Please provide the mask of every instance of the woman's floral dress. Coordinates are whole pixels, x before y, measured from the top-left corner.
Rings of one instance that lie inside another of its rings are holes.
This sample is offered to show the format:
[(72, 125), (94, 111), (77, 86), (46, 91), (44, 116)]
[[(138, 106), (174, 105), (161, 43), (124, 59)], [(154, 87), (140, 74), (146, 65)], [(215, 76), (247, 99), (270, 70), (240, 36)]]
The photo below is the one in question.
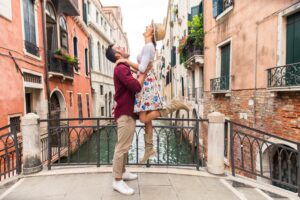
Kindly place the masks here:
[[(144, 84), (140, 93), (136, 94), (136, 96), (134, 108), (134, 113), (138, 113), (142, 111), (148, 111), (165, 109), (166, 108), (166, 104), (164, 98), (161, 96), (158, 83), (154, 69), (151, 69), (147, 74), (147, 76), (144, 82)], [(143, 58), (144, 54), (145, 54), (149, 53), (148, 48), (149, 50), (149, 45), (152, 45), (153, 47), (150, 47), (151, 51), (151, 53), (150, 57), (152, 58), (151, 61), (155, 60), (154, 59), (155, 52), (155, 48), (152, 43), (147, 43), (149, 44), (146, 44), (141, 53), (138, 57), (138, 63), (140, 63)], [(152, 56), (152, 49), (153, 48), (154, 52)]]

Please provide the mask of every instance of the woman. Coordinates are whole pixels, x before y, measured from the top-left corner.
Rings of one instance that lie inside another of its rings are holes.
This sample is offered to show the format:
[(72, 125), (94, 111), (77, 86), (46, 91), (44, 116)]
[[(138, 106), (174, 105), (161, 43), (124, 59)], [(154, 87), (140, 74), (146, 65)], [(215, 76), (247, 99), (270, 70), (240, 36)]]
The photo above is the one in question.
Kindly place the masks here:
[(136, 99), (135, 103), (134, 112), (139, 114), (139, 120), (143, 123), (145, 123), (145, 131), (146, 133), (144, 137), (145, 143), (145, 151), (144, 156), (140, 162), (142, 165), (152, 156), (156, 154), (156, 152), (153, 148), (153, 131), (152, 120), (160, 117), (164, 117), (173, 112), (180, 109), (184, 109), (189, 112), (189, 107), (177, 100), (172, 100), (170, 104), (167, 106), (164, 100), (159, 93), (159, 88), (154, 69), (149, 69), (147, 68), (152, 68), (152, 63), (154, 59), (155, 55), (155, 50), (156, 42), (163, 39), (165, 33), (163, 24), (153, 24), (151, 25), (146, 27), (146, 30), (143, 35), (145, 40), (145, 44), (141, 52), (137, 58), (138, 64), (132, 62), (127, 59), (119, 60), (118, 63), (122, 62), (127, 64), (135, 70), (143, 73), (148, 70), (147, 77), (144, 82), (144, 85), (141, 92), (136, 95)]

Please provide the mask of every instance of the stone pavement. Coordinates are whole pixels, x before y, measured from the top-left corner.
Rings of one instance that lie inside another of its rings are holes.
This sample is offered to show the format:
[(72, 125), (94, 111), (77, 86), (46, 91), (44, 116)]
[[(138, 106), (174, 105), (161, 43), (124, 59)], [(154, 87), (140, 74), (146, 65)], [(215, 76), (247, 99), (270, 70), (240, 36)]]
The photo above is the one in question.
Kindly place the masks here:
[(231, 200), (238, 199), (234, 194), (221, 183), (219, 179), (215, 178), (190, 176), (185, 175), (163, 174), (141, 173), (138, 174), (138, 180), (128, 182), (130, 186), (134, 188), (136, 192), (133, 196), (124, 196), (112, 190), (111, 186), (112, 178), (111, 173), (101, 173), (97, 174), (78, 174), (68, 175), (46, 176), (32, 177), (21, 179), (3, 199), (6, 200), (87, 200), (116, 200), (120, 199), (125, 200), (139, 200), (166, 200), (170, 199), (174, 200), (179, 199), (199, 200), (204, 199), (214, 199)]
[[(260, 185), (252, 181), (247, 181), (243, 179), (226, 177), (217, 177), (209, 174), (203, 170), (197, 171), (196, 170), (164, 168), (129, 168), (131, 171), (138, 172), (138, 179), (134, 181), (129, 181), (128, 184), (136, 190), (135, 194), (131, 196), (124, 196), (113, 190), (111, 186), (112, 182), (111, 167), (89, 168), (72, 168), (52, 169), (51, 171), (45, 170), (32, 176), (21, 176), (20, 180), (8, 188), (3, 188), (4, 183), (0, 188), (0, 200), (122, 200), (202, 200), (247, 200), (294, 199), (298, 199), (297, 194), (291, 194), (275, 187), (258, 187)], [(282, 196), (270, 195), (266, 190), (272, 191), (278, 194), (285, 194), (292, 198), (285, 198)], [(236, 180), (241, 184), (233, 184)]]

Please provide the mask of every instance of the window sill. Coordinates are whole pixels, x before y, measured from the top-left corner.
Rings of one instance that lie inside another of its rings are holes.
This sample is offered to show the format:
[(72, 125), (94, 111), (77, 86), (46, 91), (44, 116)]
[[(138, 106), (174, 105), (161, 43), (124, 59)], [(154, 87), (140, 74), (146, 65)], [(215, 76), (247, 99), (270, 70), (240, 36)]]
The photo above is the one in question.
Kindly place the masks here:
[(28, 57), (32, 58), (38, 61), (39, 61), (43, 60), (41, 58), (41, 56), (36, 56), (32, 54), (27, 52), (25, 48), (24, 51), (24, 55)]
[(229, 7), (225, 10), (219, 15), (217, 16), (216, 21), (218, 21), (226, 15), (233, 9), (233, 5)]

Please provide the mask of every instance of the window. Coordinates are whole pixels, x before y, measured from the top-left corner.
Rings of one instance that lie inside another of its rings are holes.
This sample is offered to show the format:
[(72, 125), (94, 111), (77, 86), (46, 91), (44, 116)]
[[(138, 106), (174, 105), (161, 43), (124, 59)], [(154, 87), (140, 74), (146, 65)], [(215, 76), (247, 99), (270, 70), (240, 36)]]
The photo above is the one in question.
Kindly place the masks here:
[(4, 0), (0, 1), (0, 16), (2, 16), (10, 20), (12, 20), (12, 9), (11, 0), (7, 0), (3, 1)]
[(85, 64), (86, 76), (90, 75), (89, 74), (89, 70), (88, 61), (88, 50), (89, 49), (85, 48)]
[(87, 5), (87, 13), (90, 14), (90, 2), (88, 2)]
[(37, 46), (36, 33), (35, 20), (35, 16), (34, 1), (30, 0), (23, 0), (23, 18), (24, 22), (25, 42), (25, 48), (27, 52), (33, 55), (38, 56), (39, 56), (39, 49)]
[(103, 17), (101, 17), (101, 25), (103, 25)]
[(26, 115), (27, 114), (32, 112), (32, 104), (31, 106), (32, 98), (32, 94), (30, 93), (26, 93), (25, 96), (26, 111)]
[(97, 10), (96, 13), (96, 23), (99, 23), (99, 14)]
[(86, 94), (86, 98), (87, 108), (87, 117), (90, 118), (90, 103), (89, 94)]
[(181, 86), (182, 92), (182, 96), (186, 95), (184, 93), (184, 79), (185, 78), (181, 77), (181, 84), (182, 88)]
[(87, 8), (88, 10), (86, 2), (84, 0), (82, 1), (83, 5), (83, 12), (82, 17), (83, 15), (83, 20), (87, 25), (87, 11), (88, 13)]
[(73, 107), (73, 92), (69, 92), (69, 101), (70, 107)]
[(17, 133), (21, 132), (20, 123), (21, 123), (20, 118), (20, 116), (15, 116), (17, 117), (10, 117), (10, 119), (11, 131), (16, 130), (16, 134)]
[(176, 48), (177, 47), (173, 46), (171, 52), (171, 65), (173, 68), (176, 64)]
[(216, 18), (220, 15), (226, 10), (231, 8), (233, 5), (233, 0), (213, 0), (213, 17)]
[(99, 70), (101, 73), (101, 46), (99, 41), (97, 44), (98, 56), (98, 60)]
[(62, 15), (59, 20), (60, 32), (60, 40), (61, 48), (66, 49), (64, 50), (68, 50), (68, 37), (67, 24), (65, 19)]
[(104, 107), (101, 107), (101, 116), (104, 116)]
[[(82, 106), (82, 99), (81, 94), (78, 94), (78, 117), (81, 118), (83, 117)], [(83, 121), (81, 120), (80, 120), (81, 122)]]
[(228, 43), (221, 47), (221, 65), (220, 74), (221, 78), (220, 81), (222, 82), (221, 84), (223, 88), (220, 89), (227, 90), (229, 89), (229, 85), (230, 69), (230, 43)]
[(46, 7), (46, 21), (47, 39), (47, 50), (50, 52), (54, 52), (57, 48), (57, 43), (58, 45), (57, 38), (57, 20), (54, 8), (50, 2), (47, 2)]
[(171, 69), (167, 72), (166, 81), (166, 85), (167, 85), (172, 82), (172, 70)]
[[(102, 62), (103, 74), (105, 70), (105, 61), (106, 59), (102, 59)], [(103, 58), (105, 58), (105, 50), (103, 44), (102, 46), (102, 52)]]
[[(74, 57), (78, 58), (78, 41), (77, 37), (74, 37), (73, 40), (73, 50), (74, 52), (73, 53)], [(78, 72), (78, 68), (75, 68), (76, 72)]]
[(103, 89), (103, 85), (100, 85), (100, 95), (103, 95), (104, 94)]

